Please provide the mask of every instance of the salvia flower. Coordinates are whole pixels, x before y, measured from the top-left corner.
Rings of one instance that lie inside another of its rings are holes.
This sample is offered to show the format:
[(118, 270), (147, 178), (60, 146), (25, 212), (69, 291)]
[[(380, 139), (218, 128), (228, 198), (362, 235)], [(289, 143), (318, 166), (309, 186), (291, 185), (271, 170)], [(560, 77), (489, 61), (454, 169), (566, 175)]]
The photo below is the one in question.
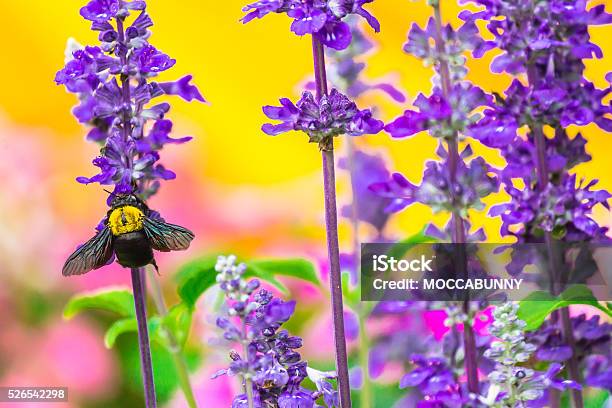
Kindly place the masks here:
[(292, 18), (291, 31), (300, 36), (311, 34), (316, 36), (325, 46), (340, 50), (347, 48), (352, 41), (352, 34), (349, 25), (343, 21), (347, 16), (356, 15), (362, 16), (377, 33), (380, 29), (380, 23), (362, 6), (374, 0), (331, 0), (327, 1), (319, 0), (261, 0), (243, 7), (243, 12), (249, 13), (241, 19), (243, 23), (247, 23), (256, 18), (261, 18), (271, 13), (283, 13)]
[(217, 326), (223, 330), (223, 338), (229, 342), (241, 344), (243, 348), (242, 355), (235, 351), (230, 352), (231, 363), (228, 369), (220, 371), (216, 376), (225, 374), (242, 377), (244, 387), (251, 387), (245, 394), (236, 396), (233, 403), (233, 408), (248, 407), (248, 396), (250, 392), (256, 407), (303, 408), (314, 408), (316, 399), (322, 394), (304, 389), (301, 384), (308, 375), (307, 365), (296, 350), (302, 347), (302, 339), (291, 335), (281, 327), (292, 317), (296, 305), (294, 301), (286, 302), (273, 296), (271, 292), (261, 288), (258, 280), (245, 280), (246, 264), (236, 264), (236, 256), (220, 256), (216, 264), (217, 280), (226, 298), (226, 314), (217, 319)]
[(528, 335), (531, 342), (537, 346), (536, 357), (542, 361), (562, 362), (566, 361), (575, 354), (579, 362), (591, 355), (606, 355), (610, 352), (612, 333), (612, 324), (600, 321), (600, 316), (595, 315), (587, 319), (585, 315), (584, 314), (570, 318), (575, 339), (575, 345), (574, 349), (570, 348), (564, 340), (561, 332), (558, 327), (548, 320), (537, 330)]
[(474, 112), (477, 108), (490, 104), (490, 99), (481, 89), (466, 82), (462, 82), (455, 85), (446, 99), (440, 87), (435, 87), (430, 97), (420, 94), (414, 102), (414, 106), (419, 110), (406, 110), (403, 115), (385, 126), (385, 130), (394, 137), (399, 138), (410, 136), (426, 130), (434, 137), (443, 138), (449, 138), (458, 132), (462, 132), (481, 118), (480, 114)]
[(609, 353), (605, 355), (593, 355), (586, 358), (585, 364), (586, 368), (585, 383), (589, 386), (609, 390), (607, 391), (612, 391), (612, 358)]
[[(443, 161), (427, 161), (422, 181), (419, 186), (410, 183), (405, 177), (398, 173), (392, 174), (391, 181), (375, 183), (370, 186), (371, 190), (384, 197), (392, 198), (393, 202), (387, 207), (387, 211), (399, 211), (412, 203), (417, 202), (430, 206), (434, 212), (447, 211), (457, 211), (465, 216), (470, 208), (483, 209), (484, 205), (481, 199), (497, 190), (497, 182), (490, 167), (480, 156), (467, 163), (461, 160), (457, 168), (456, 177), (457, 183), (451, 183), (449, 168)], [(469, 145), (461, 154), (462, 159), (471, 156)], [(442, 147), (438, 150), (443, 160), (446, 155), (446, 151)]]
[[(592, 157), (585, 151), (586, 139), (579, 133), (573, 138), (569, 138), (564, 131), (556, 131), (554, 137), (545, 139), (545, 156), (547, 168), (550, 173), (557, 175), (569, 170), (581, 163), (589, 161)], [(512, 143), (508, 143), (500, 147), (501, 153), (507, 163), (505, 167), (501, 169), (499, 173), (504, 181), (510, 185), (511, 179), (521, 179), (528, 184), (536, 181), (537, 153), (535, 146), (528, 140), (521, 138), (517, 138)]]
[(574, 82), (564, 83), (550, 79), (544, 80), (530, 88), (516, 79), (505, 92), (505, 99), (497, 98), (497, 104), (491, 105), (484, 110), (484, 118), (477, 123), (470, 124), (467, 134), (479, 140), (489, 147), (502, 147), (507, 145), (517, 138), (518, 130), (525, 125), (531, 125), (535, 122), (548, 124), (554, 127), (566, 127), (573, 124), (581, 126), (595, 123), (605, 130), (611, 131), (612, 127), (612, 122), (606, 117), (612, 112), (610, 106), (603, 105), (602, 101), (609, 93), (609, 89), (599, 90), (589, 83), (585, 83), (579, 86)]
[(416, 367), (401, 378), (400, 383), (400, 388), (416, 387), (422, 395), (421, 401), (417, 403), (417, 408), (430, 408), (439, 407), (458, 408), (462, 407), (467, 400), (462, 394), (460, 385), (454, 376), (453, 371), (444, 358), (438, 357), (426, 357), (422, 355), (414, 354), (411, 359), (411, 363)]
[[(190, 83), (192, 77), (188, 75), (175, 82), (157, 83), (152, 80), (156, 75), (173, 67), (176, 61), (149, 43), (150, 33), (149, 28), (154, 25), (146, 11), (146, 3), (142, 1), (106, 0), (92, 0), (81, 9), (81, 15), (92, 23), (91, 29), (99, 33), (100, 46), (81, 46), (73, 41), (69, 43), (66, 65), (56, 74), (55, 81), (79, 97), (80, 104), (72, 110), (78, 121), (92, 126), (87, 138), (102, 145), (100, 155), (92, 163), (101, 170), (94, 177), (79, 177), (77, 181), (84, 184), (95, 183), (115, 186), (114, 193), (138, 193), (144, 200), (156, 192), (159, 186), (159, 180), (175, 179), (175, 174), (159, 163), (160, 157), (158, 152), (166, 145), (187, 142), (191, 137), (171, 138), (172, 122), (165, 117), (171, 106), (166, 103), (154, 103), (155, 99), (163, 95), (177, 95), (188, 101), (195, 100), (205, 102), (198, 89)], [(129, 21), (130, 14), (139, 13)]]
[(460, 80), (464, 78), (467, 72), (465, 65), (466, 59), (465, 52), (469, 50), (477, 57), (481, 56), (488, 50), (495, 45), (489, 41), (484, 41), (478, 34), (478, 30), (475, 24), (471, 21), (466, 22), (458, 30), (454, 30), (450, 24), (443, 26), (441, 34), (444, 45), (441, 51), (435, 44), (437, 36), (435, 19), (432, 16), (424, 28), (419, 27), (416, 23), (413, 24), (408, 35), (408, 40), (404, 47), (404, 51), (417, 57), (423, 60), (426, 65), (433, 65), (438, 71), (440, 61), (444, 59), (448, 62), (453, 80)]
[[(465, 10), (461, 17), (469, 21), (480, 19), (487, 21), (488, 31), (494, 35), (493, 44), (504, 52), (494, 59), (491, 66), (493, 72), (507, 72), (513, 74), (528, 72), (529, 82), (528, 87), (516, 79), (508, 89), (505, 101), (499, 101), (498, 106), (486, 113), (490, 119), (483, 124), (483, 142), (500, 146), (518, 126), (535, 123), (566, 127), (572, 124), (582, 126), (593, 122), (608, 132), (612, 129), (612, 121), (609, 117), (612, 108), (609, 103), (602, 103), (610, 93), (610, 88), (600, 90), (583, 77), (584, 67), (583, 59), (603, 56), (601, 49), (591, 42), (588, 29), (590, 25), (608, 24), (612, 22), (612, 15), (606, 13), (603, 4), (586, 10), (587, 2), (570, 2), (563, 0), (549, 0), (540, 2), (526, 1), (515, 2), (506, 0), (486, 1), (477, 0), (472, 2), (486, 6), (484, 10), (474, 13)], [(508, 128), (504, 131), (498, 130), (500, 140), (495, 140), (495, 130), (503, 127)]]
[[(376, 194), (370, 189), (370, 185), (380, 180), (384, 180), (389, 178), (390, 174), (385, 165), (383, 158), (379, 156), (370, 154), (357, 150), (352, 158), (352, 163), (349, 164), (348, 159), (344, 158), (339, 161), (339, 167), (346, 170), (352, 170), (354, 190), (356, 197), (356, 215), (359, 220), (367, 223), (373, 226), (379, 233), (382, 232), (390, 217), (390, 213), (384, 210), (391, 204), (393, 199)], [(347, 218), (351, 217), (354, 210), (353, 205), (347, 205), (341, 208), (341, 215)]]
[(497, 407), (518, 406), (534, 406), (530, 403), (543, 397), (545, 390), (551, 387), (562, 390), (568, 388), (580, 388), (580, 386), (571, 381), (564, 381), (556, 378), (561, 370), (561, 365), (557, 364), (551, 365), (546, 373), (540, 373), (521, 365), (529, 360), (536, 349), (535, 345), (526, 341), (524, 333), (525, 323), (517, 317), (518, 304), (509, 302), (496, 307), (493, 313), (495, 320), (489, 330), (497, 339), (492, 342), (489, 349), (485, 352), (485, 356), (497, 362), (496, 368), (488, 375), (492, 388), (498, 392), (493, 406)]
[(268, 118), (281, 121), (281, 124), (264, 124), (262, 130), (269, 135), (276, 135), (293, 130), (301, 131), (309, 135), (309, 142), (318, 143), (322, 149), (327, 149), (334, 137), (344, 134), (355, 136), (367, 134), (376, 134), (382, 130), (383, 123), (373, 117), (370, 110), (359, 110), (355, 103), (335, 89), (332, 89), (329, 95), (323, 95), (319, 100), (309, 91), (304, 92), (301, 99), (295, 104), (285, 97), (280, 100), (281, 106), (266, 106), (262, 109)]
[(549, 183), (544, 189), (539, 190), (531, 189), (520, 189), (508, 184), (505, 189), (512, 199), (510, 202), (493, 206), (490, 211), (491, 216), (500, 216), (502, 220), (502, 234), (523, 237), (541, 236), (541, 231), (549, 232), (559, 238), (563, 238), (569, 241), (581, 241), (595, 239), (600, 240), (606, 240), (607, 228), (599, 226), (591, 217), (592, 210), (597, 204), (609, 209), (608, 201), (612, 196), (606, 190), (591, 190), (598, 180), (587, 182), (583, 180), (577, 180), (577, 176), (565, 173), (558, 184)]
[(494, 72), (506, 71), (512, 74), (523, 71), (531, 59), (554, 54), (564, 58), (573, 57), (577, 59), (596, 57), (600, 59), (603, 55), (599, 47), (591, 42), (588, 30), (588, 25), (608, 24), (612, 22), (612, 16), (606, 12), (603, 4), (595, 6), (588, 10), (586, 1), (575, 2), (564, 0), (549, 0), (538, 2), (527, 0), (516, 1), (512, 0), (470, 0), (464, 2), (470, 2), (485, 6), (484, 10), (475, 12), (467, 11), (462, 12), (460, 17), (470, 22), (480, 18), (488, 22), (487, 28), (494, 36), (493, 44), (505, 52), (495, 58), (491, 67)]

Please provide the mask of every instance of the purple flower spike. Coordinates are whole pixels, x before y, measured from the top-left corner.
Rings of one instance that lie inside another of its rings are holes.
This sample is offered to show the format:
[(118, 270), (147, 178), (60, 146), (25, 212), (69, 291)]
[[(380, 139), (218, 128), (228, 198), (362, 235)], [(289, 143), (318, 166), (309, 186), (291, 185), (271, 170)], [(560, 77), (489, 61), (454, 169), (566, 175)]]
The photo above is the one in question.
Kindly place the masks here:
[(258, 280), (246, 281), (244, 275), (247, 268), (245, 264), (237, 264), (234, 256), (219, 256), (215, 269), (218, 273), (217, 281), (226, 297), (225, 314), (217, 320), (217, 326), (223, 330), (223, 338), (231, 342), (247, 343), (245, 355), (239, 355), (235, 352), (230, 353), (231, 362), (229, 369), (218, 372), (215, 377), (226, 374), (242, 376), (245, 386), (250, 387), (247, 393), (236, 396), (232, 407), (249, 408), (249, 398), (255, 407), (313, 408), (317, 394), (301, 388), (301, 384), (312, 369), (308, 367), (296, 350), (302, 346), (302, 338), (292, 336), (281, 327), (291, 318), (295, 310), (296, 303), (292, 301), (286, 302), (274, 297), (268, 290), (260, 289)]
[(315, 96), (307, 91), (303, 93), (302, 97), (295, 106), (288, 98), (280, 99), (281, 107), (266, 106), (262, 109), (268, 118), (284, 122), (278, 125), (266, 124), (262, 126), (262, 130), (269, 135), (277, 135), (292, 130), (302, 131), (308, 135), (310, 142), (319, 143), (322, 148), (334, 137), (343, 134), (348, 134), (352, 136), (358, 136), (366, 134), (375, 134), (381, 131), (384, 123), (372, 117), (370, 110), (359, 110), (355, 104), (335, 89), (328, 95), (323, 96), (317, 103)]
[(242, 10), (247, 13), (241, 20), (244, 24), (272, 13), (284, 13), (293, 20), (291, 27), (291, 31), (300, 36), (308, 34), (316, 35), (322, 43), (331, 48), (339, 50), (345, 49), (350, 45), (352, 36), (350, 28), (343, 20), (350, 15), (358, 15), (364, 18), (377, 33), (380, 29), (380, 24), (371, 14), (364, 9), (363, 5), (373, 0), (338, 0), (324, 1), (280, 0), (263, 0), (245, 6)]
[[(136, 193), (146, 199), (157, 191), (160, 180), (173, 180), (177, 175), (159, 163), (160, 157), (158, 152), (167, 144), (178, 144), (188, 142), (192, 137), (171, 138), (172, 122), (165, 118), (170, 109), (169, 103), (152, 103), (154, 99), (164, 95), (176, 95), (188, 101), (196, 100), (205, 102), (198, 88), (191, 84), (192, 75), (187, 75), (174, 82), (157, 83), (149, 80), (159, 73), (173, 67), (176, 61), (149, 44), (150, 33), (148, 29), (154, 24), (146, 11), (145, 1), (93, 0), (81, 9), (81, 14), (87, 19), (93, 21), (92, 30), (99, 32), (100, 46), (81, 46), (77, 44), (69, 44), (72, 57), (56, 75), (55, 82), (64, 85), (68, 91), (78, 96), (80, 102), (73, 110), (73, 114), (80, 122), (91, 126), (86, 139), (102, 145), (100, 156), (92, 163), (101, 170), (94, 177), (79, 177), (77, 182), (115, 185), (115, 192)], [(133, 10), (139, 12), (127, 28), (123, 23)], [(130, 118), (128, 127), (123, 124), (126, 117)]]
[[(361, 151), (356, 151), (353, 159), (353, 163), (349, 163), (347, 159), (340, 160), (339, 166), (346, 170), (352, 171), (353, 183), (356, 196), (355, 198), (357, 205), (357, 218), (361, 221), (365, 222), (373, 226), (379, 231), (383, 230), (389, 218), (389, 214), (384, 211), (391, 203), (392, 199), (375, 194), (370, 188), (370, 186), (380, 180), (387, 180), (390, 176), (390, 172), (386, 169), (384, 160), (381, 157), (370, 155)], [(344, 206), (341, 210), (341, 215), (347, 218), (352, 218), (353, 206)]]
[(385, 130), (394, 137), (399, 138), (413, 135), (427, 129), (435, 137), (449, 138), (454, 130), (465, 128), (477, 122), (480, 116), (474, 113), (477, 108), (490, 105), (490, 98), (479, 88), (466, 83), (459, 83), (453, 87), (448, 98), (443, 97), (441, 88), (435, 87), (432, 96), (427, 97), (421, 93), (413, 103), (420, 111), (406, 110), (403, 115), (385, 126)]

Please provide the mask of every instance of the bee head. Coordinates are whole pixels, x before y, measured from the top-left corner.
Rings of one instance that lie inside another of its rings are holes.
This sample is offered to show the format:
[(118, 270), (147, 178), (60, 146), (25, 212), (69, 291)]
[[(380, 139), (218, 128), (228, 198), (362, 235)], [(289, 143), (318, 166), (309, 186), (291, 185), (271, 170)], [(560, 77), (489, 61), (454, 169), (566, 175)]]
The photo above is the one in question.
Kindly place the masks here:
[(144, 207), (144, 203), (137, 196), (133, 194), (113, 194), (111, 205), (113, 208), (127, 206), (131, 206), (139, 208)]

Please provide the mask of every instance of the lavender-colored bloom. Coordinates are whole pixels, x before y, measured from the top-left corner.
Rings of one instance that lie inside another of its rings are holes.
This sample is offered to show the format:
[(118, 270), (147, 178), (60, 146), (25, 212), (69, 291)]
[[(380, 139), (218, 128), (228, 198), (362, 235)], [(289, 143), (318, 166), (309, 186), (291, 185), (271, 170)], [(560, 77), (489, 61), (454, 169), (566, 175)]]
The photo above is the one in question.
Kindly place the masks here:
[(423, 396), (422, 400), (417, 404), (417, 408), (431, 408), (440, 407), (457, 408), (462, 407), (466, 400), (461, 393), (461, 389), (454, 376), (451, 369), (444, 359), (435, 357), (430, 358), (420, 355), (413, 355), (411, 361), (416, 367), (410, 372), (402, 377), (400, 381), (400, 388), (416, 387)]
[[(235, 397), (232, 403), (231, 408), (249, 408), (248, 398), (246, 394), (240, 394)], [(266, 408), (262, 403), (259, 394), (255, 392), (253, 398), (253, 408)]]
[(531, 358), (532, 353), (536, 350), (536, 346), (525, 338), (524, 330), (526, 323), (517, 317), (518, 304), (510, 302), (497, 306), (493, 312), (495, 320), (489, 331), (497, 338), (484, 354), (496, 362), (495, 370), (489, 373), (488, 377), (492, 385), (498, 389), (498, 394), (495, 399), (499, 406), (524, 406), (532, 408), (539, 407), (546, 394), (545, 390), (552, 388), (559, 390), (564, 390), (568, 388), (581, 389), (581, 386), (573, 381), (564, 380), (557, 378), (563, 366), (557, 363), (551, 364), (545, 373), (537, 372), (522, 365)]
[[(493, 171), (482, 158), (478, 157), (467, 163), (461, 160), (458, 165), (456, 172), (456, 184), (452, 183), (448, 166), (439, 161), (431, 161), (427, 162), (421, 185), (417, 186), (409, 182), (405, 177), (397, 173), (393, 174), (391, 180), (387, 182), (375, 183), (369, 188), (381, 196), (395, 199), (388, 208), (387, 211), (398, 211), (415, 202), (419, 202), (430, 206), (435, 212), (444, 211), (457, 211), (464, 216), (470, 208), (483, 209), (484, 205), (481, 199), (497, 190), (497, 181), (495, 177), (489, 174)], [(462, 152), (461, 157), (469, 157), (472, 150), (468, 147)], [(445, 149), (439, 148), (439, 153), (443, 159), (446, 155)]]
[(607, 228), (599, 226), (590, 216), (593, 208), (599, 204), (609, 209), (608, 201), (612, 196), (606, 190), (591, 190), (598, 180), (587, 182), (583, 180), (578, 181), (576, 175), (564, 174), (558, 184), (549, 183), (543, 190), (525, 189), (521, 190), (511, 185), (506, 185), (506, 191), (512, 199), (509, 203), (494, 205), (489, 212), (491, 216), (500, 216), (502, 220), (502, 234), (506, 235), (529, 236), (539, 236), (538, 231), (546, 231), (571, 241), (580, 241), (591, 239), (605, 240)]
[(336, 379), (337, 375), (335, 372), (324, 372), (307, 367), (308, 378), (316, 385), (318, 391), (322, 396), (327, 408), (340, 408), (338, 392), (333, 387), (329, 381)]
[(377, 33), (381, 29), (377, 20), (362, 7), (374, 0), (332, 0), (328, 1), (314, 0), (262, 0), (243, 7), (243, 11), (248, 14), (242, 18), (242, 23), (247, 23), (256, 18), (261, 18), (271, 13), (284, 13), (292, 19), (291, 30), (297, 35), (313, 34), (326, 46), (339, 50), (344, 49), (350, 45), (352, 37), (350, 26), (342, 20), (351, 15), (358, 15), (364, 18)]
[(612, 358), (608, 353), (605, 355), (594, 355), (587, 357), (585, 362), (586, 370), (585, 381), (586, 385), (593, 387), (605, 389), (612, 392)]
[[(216, 265), (217, 281), (226, 297), (226, 314), (217, 319), (216, 325), (223, 330), (223, 337), (226, 341), (241, 343), (247, 355), (241, 355), (235, 352), (230, 353), (231, 362), (228, 369), (220, 371), (215, 377), (226, 374), (241, 376), (245, 386), (250, 383), (256, 406), (262, 407), (273, 406), (289, 408), (312, 408), (319, 395), (303, 389), (299, 386), (307, 376), (309, 369), (297, 351), (302, 345), (301, 338), (292, 336), (281, 327), (292, 317), (296, 305), (294, 301), (286, 302), (273, 296), (269, 291), (259, 288), (259, 282), (255, 280), (247, 281), (244, 277), (246, 270), (246, 264), (236, 264), (236, 257), (232, 256), (226, 257), (220, 256)], [(238, 395), (234, 401), (233, 407), (248, 407), (247, 395)]]
[[(159, 152), (167, 143), (184, 143), (192, 138), (186, 137), (177, 139), (170, 137), (172, 122), (165, 117), (171, 106), (166, 103), (150, 103), (161, 95), (178, 95), (187, 100), (205, 101), (196, 87), (190, 84), (191, 76), (186, 76), (176, 82), (162, 83), (150, 82), (150, 78), (172, 67), (177, 62), (148, 43), (150, 33), (148, 28), (154, 25), (146, 12), (146, 3), (142, 1), (93, 0), (81, 9), (81, 15), (92, 22), (92, 30), (99, 32), (100, 47), (70, 45), (71, 58), (66, 61), (65, 67), (56, 74), (55, 82), (64, 85), (68, 91), (77, 95), (81, 103), (72, 111), (79, 121), (92, 126), (86, 139), (102, 144), (100, 156), (93, 161), (94, 165), (100, 169), (100, 173), (92, 177), (80, 177), (76, 180), (82, 183), (97, 183), (115, 186), (115, 193), (136, 193), (145, 199), (155, 193), (159, 187), (159, 181), (174, 179), (176, 175), (159, 163)], [(140, 12), (128, 28), (123, 25), (132, 10)], [(154, 121), (153, 126), (148, 126), (149, 121)]]
[(493, 42), (483, 40), (478, 34), (478, 30), (475, 24), (470, 20), (457, 30), (453, 29), (450, 24), (443, 26), (441, 32), (443, 46), (442, 55), (436, 44), (437, 36), (435, 20), (433, 17), (428, 20), (426, 27), (421, 28), (414, 22), (408, 35), (408, 40), (404, 47), (404, 51), (421, 59), (428, 65), (434, 64), (439, 71), (439, 62), (442, 58), (449, 63), (449, 67), (453, 80), (462, 80), (467, 72), (465, 65), (466, 59), (463, 53), (468, 50), (471, 50), (474, 56), (479, 57), (494, 46)]
[(142, 75), (146, 75), (165, 71), (175, 65), (176, 60), (172, 59), (167, 55), (161, 52), (151, 45), (146, 45), (146, 46), (136, 49), (132, 57), (141, 74)]
[(602, 323), (599, 316), (593, 316), (587, 320), (586, 315), (581, 315), (572, 317), (571, 322), (575, 340), (575, 349), (570, 348), (566, 343), (561, 332), (557, 326), (550, 321), (546, 321), (539, 329), (528, 335), (529, 339), (537, 346), (536, 357), (540, 360), (544, 361), (563, 362), (568, 360), (574, 354), (580, 362), (586, 357), (595, 354), (608, 355), (610, 350), (612, 331), (612, 325), (605, 322)]
[(81, 8), (80, 13), (84, 18), (93, 22), (102, 23), (106, 22), (116, 16), (120, 9), (120, 0), (92, 0), (85, 6)]
[(402, 116), (385, 126), (385, 130), (393, 136), (399, 138), (409, 136), (427, 130), (433, 137), (450, 138), (453, 133), (466, 128), (480, 119), (479, 115), (473, 113), (475, 109), (490, 104), (490, 100), (483, 91), (479, 88), (467, 83), (459, 83), (453, 87), (447, 101), (439, 87), (435, 87), (430, 97), (420, 94), (413, 104), (420, 110), (406, 110)]
[(165, 94), (170, 95), (177, 95), (187, 101), (197, 100), (201, 102), (206, 102), (206, 101), (196, 86), (195, 86), (190, 83), (192, 79), (192, 75), (187, 75), (177, 81), (173, 82), (160, 83), (159, 85)]
[[(146, 154), (138, 155), (136, 147), (133, 141), (124, 142), (118, 138), (109, 138), (105, 147), (104, 155), (93, 160), (93, 164), (100, 169), (100, 173), (90, 178), (84, 177), (77, 178), (77, 181), (84, 184), (97, 183), (104, 185), (115, 185), (115, 190), (117, 193), (128, 194), (133, 191), (133, 183), (148, 180), (154, 180), (158, 179), (171, 180), (177, 176), (174, 173), (164, 168), (161, 164), (156, 164), (159, 159), (159, 154), (153, 151)], [(130, 157), (138, 157), (135, 159), (129, 160)]]
[(513, 2), (506, 0), (485, 1), (477, 0), (472, 2), (486, 6), (484, 11), (473, 13), (465, 11), (462, 16), (466, 20), (485, 19), (488, 23), (488, 30), (495, 36), (494, 44), (504, 52), (493, 60), (492, 67), (493, 72), (506, 71), (513, 74), (529, 71), (529, 86), (525, 85), (516, 79), (508, 89), (504, 100), (499, 98), (496, 105), (485, 111), (485, 120), (471, 128), (471, 135), (493, 147), (500, 147), (511, 143), (519, 127), (547, 124), (556, 128), (566, 127), (572, 124), (583, 126), (593, 122), (606, 131), (612, 130), (612, 121), (609, 117), (612, 111), (609, 102), (601, 103), (608, 97), (611, 88), (599, 90), (590, 82), (583, 78), (584, 65), (582, 58), (601, 57), (601, 50), (590, 42), (588, 25), (607, 24), (612, 22), (612, 16), (606, 13), (603, 5), (586, 10), (586, 2), (569, 2), (561, 0), (552, 0), (539, 3), (528, 1)]
[(333, 137), (343, 134), (358, 136), (366, 134), (375, 134), (381, 131), (384, 123), (373, 118), (370, 110), (359, 110), (355, 103), (333, 88), (329, 95), (323, 95), (318, 102), (314, 95), (307, 91), (303, 93), (302, 97), (295, 106), (288, 98), (280, 99), (281, 107), (266, 106), (262, 109), (268, 118), (281, 121), (279, 125), (267, 124), (263, 125), (262, 130), (268, 135), (277, 135), (292, 130), (302, 131), (308, 135), (310, 142), (318, 143), (323, 147), (331, 141)]
[(425, 395), (434, 395), (439, 392), (447, 390), (456, 386), (454, 375), (443, 359), (439, 358), (427, 358), (421, 355), (414, 355), (411, 362), (417, 367), (400, 379), (400, 388), (413, 387), (419, 387)]
[[(370, 185), (380, 180), (387, 180), (390, 176), (389, 172), (386, 168), (384, 160), (381, 157), (372, 155), (361, 151), (356, 151), (353, 157), (353, 162), (349, 163), (347, 158), (340, 160), (339, 166), (346, 170), (352, 171), (354, 190), (357, 207), (356, 215), (358, 219), (371, 225), (379, 231), (383, 230), (389, 218), (389, 213), (384, 211), (391, 203), (392, 199), (380, 196), (371, 191)], [(353, 206), (348, 205), (341, 208), (341, 215), (348, 218), (352, 217)]]
[(285, 392), (280, 395), (278, 399), (278, 408), (312, 408), (315, 406), (313, 397), (311, 393), (304, 391), (295, 391), (293, 392)]
[(612, 129), (612, 121), (606, 117), (612, 112), (610, 106), (603, 105), (602, 100), (608, 96), (610, 89), (598, 90), (590, 83), (584, 80), (577, 82), (563, 82), (556, 77), (543, 80), (531, 89), (515, 79), (505, 93), (505, 99), (498, 98), (497, 104), (489, 106), (484, 112), (484, 118), (477, 123), (471, 124), (468, 129), (467, 134), (481, 141), (486, 145), (492, 147), (503, 147), (513, 142), (517, 136), (518, 128), (533, 123), (534, 118), (541, 123), (549, 124), (555, 127), (566, 127), (572, 124), (583, 126), (594, 122), (606, 131)]
[(482, 19), (488, 22), (487, 28), (494, 36), (495, 46), (506, 52), (493, 60), (492, 68), (494, 72), (503, 72), (516, 73), (524, 70), (529, 60), (551, 54), (556, 54), (561, 57), (590, 58), (594, 55), (600, 59), (602, 54), (600, 49), (589, 40), (588, 25), (608, 24), (612, 22), (612, 16), (606, 12), (603, 4), (586, 10), (587, 2), (570, 2), (563, 0), (551, 0), (543, 2), (504, 0), (468, 0), (474, 3), (485, 6), (485, 10), (477, 12), (464, 11), (460, 16), (467, 21)]

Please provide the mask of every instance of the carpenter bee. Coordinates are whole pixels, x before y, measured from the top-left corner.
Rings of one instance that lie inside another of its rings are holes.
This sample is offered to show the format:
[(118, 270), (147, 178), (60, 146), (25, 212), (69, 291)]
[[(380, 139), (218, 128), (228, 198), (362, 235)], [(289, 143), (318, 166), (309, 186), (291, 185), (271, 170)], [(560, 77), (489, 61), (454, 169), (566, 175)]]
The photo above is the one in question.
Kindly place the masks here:
[(180, 250), (186, 250), (195, 236), (191, 231), (180, 226), (167, 223), (155, 216), (156, 214), (149, 209), (145, 203), (133, 194), (113, 194), (113, 199), (104, 224), (104, 228), (72, 254), (67, 260), (62, 270), (63, 276), (82, 275), (106, 265), (111, 259), (114, 253), (119, 264), (124, 267), (133, 268), (143, 267), (150, 264), (157, 268), (153, 253), (153, 249), (164, 252)]

